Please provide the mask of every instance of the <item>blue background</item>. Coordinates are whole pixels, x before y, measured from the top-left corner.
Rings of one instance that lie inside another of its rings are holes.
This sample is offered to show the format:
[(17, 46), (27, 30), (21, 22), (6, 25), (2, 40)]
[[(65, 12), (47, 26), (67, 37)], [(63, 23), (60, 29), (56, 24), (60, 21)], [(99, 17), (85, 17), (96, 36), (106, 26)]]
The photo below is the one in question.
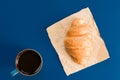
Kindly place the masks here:
[[(120, 35), (119, 37), (120, 31), (120, 0), (0, 0), (0, 80), (120, 80), (120, 49)], [(76, 12), (88, 6), (91, 10), (92, 12), (102, 36), (105, 42), (111, 57), (111, 58), (103, 62), (81, 71), (71, 75), (67, 77), (62, 68), (62, 66), (55, 51), (50, 42), (46, 31), (46, 28), (61, 19), (70, 15), (71, 14)], [(42, 54), (44, 62), (42, 70), (36, 75), (31, 77), (22, 76), (21, 74), (16, 75), (15, 77), (11, 77), (10, 73), (14, 68), (15, 70), (15, 58), (19, 51), (20, 51), (26, 48), (31, 48), (36, 50)]]

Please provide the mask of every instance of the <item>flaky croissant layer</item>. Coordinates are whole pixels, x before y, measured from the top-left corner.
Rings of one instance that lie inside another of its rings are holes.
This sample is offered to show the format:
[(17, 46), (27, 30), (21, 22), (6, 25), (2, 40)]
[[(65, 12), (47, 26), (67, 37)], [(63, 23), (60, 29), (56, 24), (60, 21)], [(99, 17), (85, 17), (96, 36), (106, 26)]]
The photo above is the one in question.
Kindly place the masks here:
[(86, 23), (85, 22), (83, 19), (75, 19), (71, 24), (70, 28), (69, 28), (65, 38), (64, 44), (66, 49), (68, 53), (76, 63), (82, 64), (84, 65), (85, 63), (86, 65), (89, 60), (90, 55), (92, 55), (92, 52), (94, 47), (92, 46), (94, 42), (94, 38), (93, 40), (94, 36), (91, 34), (93, 33), (93, 29)]

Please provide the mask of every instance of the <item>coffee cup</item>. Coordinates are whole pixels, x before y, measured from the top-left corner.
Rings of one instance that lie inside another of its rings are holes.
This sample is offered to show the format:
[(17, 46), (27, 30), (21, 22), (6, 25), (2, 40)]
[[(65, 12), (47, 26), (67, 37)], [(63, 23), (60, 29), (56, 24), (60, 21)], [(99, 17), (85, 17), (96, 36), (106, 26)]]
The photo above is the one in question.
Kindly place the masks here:
[(26, 76), (32, 76), (38, 73), (41, 69), (43, 64), (43, 60), (41, 54), (35, 50), (33, 49), (25, 49), (18, 53), (17, 57), (16, 55), (15, 63), (16, 69), (11, 72), (11, 75), (14, 76), (19, 73)]

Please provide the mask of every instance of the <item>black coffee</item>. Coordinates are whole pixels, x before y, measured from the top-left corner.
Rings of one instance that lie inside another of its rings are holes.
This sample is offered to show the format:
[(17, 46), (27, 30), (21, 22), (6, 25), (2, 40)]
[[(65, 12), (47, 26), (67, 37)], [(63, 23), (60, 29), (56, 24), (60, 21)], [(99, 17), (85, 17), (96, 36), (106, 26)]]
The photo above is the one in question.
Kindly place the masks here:
[(31, 75), (37, 72), (39, 69), (41, 65), (41, 57), (38, 55), (39, 54), (32, 50), (25, 50), (27, 51), (22, 51), (24, 52), (20, 53), (21, 54), (18, 61), (17, 67), (19, 70), (20, 71), (24, 74)]

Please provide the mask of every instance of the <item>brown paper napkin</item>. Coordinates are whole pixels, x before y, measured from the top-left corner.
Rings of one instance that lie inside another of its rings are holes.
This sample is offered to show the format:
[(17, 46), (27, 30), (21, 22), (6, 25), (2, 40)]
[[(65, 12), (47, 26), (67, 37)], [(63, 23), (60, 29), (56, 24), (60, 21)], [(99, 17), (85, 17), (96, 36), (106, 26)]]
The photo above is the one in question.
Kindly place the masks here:
[(103, 40), (100, 42), (98, 42), (102, 44), (99, 44), (99, 51), (96, 58), (97, 58), (97, 61), (95, 62), (94, 63), (91, 59), (91, 63), (86, 66), (83, 66), (74, 62), (66, 51), (64, 45), (64, 39), (66, 35), (66, 33), (71, 24), (72, 21), (77, 18), (84, 18), (85, 22), (86, 20), (88, 24), (89, 22), (89, 26), (90, 25), (94, 28), (98, 30), (98, 29), (94, 20), (92, 14), (89, 9), (90, 8), (84, 8), (86, 9), (82, 9), (82, 10), (67, 17), (59, 21), (52, 25), (47, 28), (48, 35), (52, 44), (56, 51), (58, 55), (64, 70), (67, 75), (69, 75), (76, 72), (88, 67), (100, 62), (101, 62), (109, 58), (109, 55)]

